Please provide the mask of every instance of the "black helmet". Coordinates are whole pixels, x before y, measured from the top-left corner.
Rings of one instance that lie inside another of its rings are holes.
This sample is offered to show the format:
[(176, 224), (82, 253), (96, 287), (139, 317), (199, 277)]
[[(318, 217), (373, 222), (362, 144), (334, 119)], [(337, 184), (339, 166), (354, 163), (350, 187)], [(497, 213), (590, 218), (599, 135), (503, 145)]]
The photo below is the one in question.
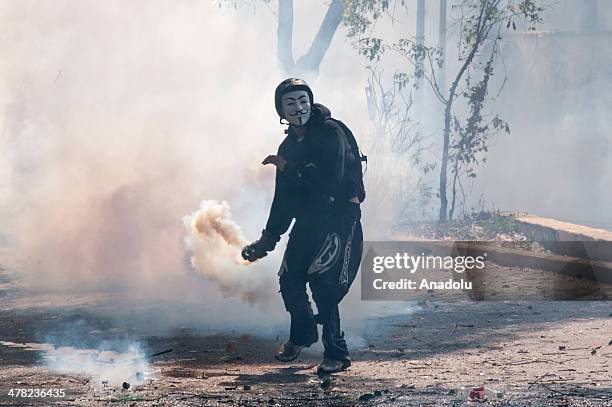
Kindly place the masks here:
[(306, 91), (309, 96), (311, 105), (314, 103), (313, 95), (312, 91), (308, 85), (304, 80), (295, 78), (289, 78), (284, 80), (276, 87), (275, 94), (275, 107), (278, 114), (282, 119), (284, 118), (281, 100), (282, 97), (285, 93), (298, 90), (302, 90)]

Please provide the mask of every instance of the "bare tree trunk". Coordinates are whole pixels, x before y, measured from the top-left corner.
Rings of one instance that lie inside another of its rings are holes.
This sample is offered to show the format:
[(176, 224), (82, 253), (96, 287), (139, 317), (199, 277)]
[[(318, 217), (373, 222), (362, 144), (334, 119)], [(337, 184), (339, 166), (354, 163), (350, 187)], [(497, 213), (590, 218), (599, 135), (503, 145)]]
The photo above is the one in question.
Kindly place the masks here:
[(443, 143), (439, 190), (440, 198), (440, 204), (439, 219), (442, 221), (447, 219), (448, 204), (447, 195), (447, 175), (449, 156), (450, 134), (450, 130), (452, 115), (452, 109), (458, 86), (465, 73), (479, 50), (483, 36), (486, 36), (487, 32), (482, 32), (482, 28), (485, 24), (486, 17), (484, 14), (488, 4), (486, 1), (481, 4), (479, 17), (477, 23), (477, 33), (473, 46), (451, 85), (445, 107), (444, 118)]
[(342, 21), (344, 12), (344, 0), (333, 0), (329, 7), (322, 23), (314, 39), (308, 52), (297, 60), (296, 66), (297, 70), (305, 72), (311, 72), (318, 74), (320, 64), (328, 49), (335, 33), (339, 25)]
[[(439, 89), (439, 93), (443, 95), (447, 92), (446, 75), (446, 47), (447, 25), (447, 0), (440, 0), (439, 29), (439, 45), (441, 53), (441, 63), (439, 67), (438, 74), (437, 85)], [(448, 159), (448, 152), (450, 124), (450, 111), (446, 112), (450, 108), (451, 100), (445, 105), (444, 114), (445, 122), (444, 133), (443, 156), (442, 168), (440, 176), (440, 191), (441, 204), (439, 216), (441, 220), (445, 219), (447, 202), (446, 197), (446, 167)], [(454, 200), (453, 202), (450, 217), (452, 220), (452, 213), (454, 209)]]
[(438, 71), (438, 86), (441, 94), (445, 94), (447, 89), (446, 82), (446, 54), (447, 22), (447, 0), (440, 0), (439, 30), (439, 44), (441, 55), (441, 64)]
[(416, 122), (417, 120), (416, 132), (419, 137), (422, 134), (424, 117), (423, 98), (424, 91), (423, 86), (425, 54), (425, 0), (417, 0), (416, 40), (417, 54), (415, 66), (415, 88), (414, 99)]
[(456, 82), (454, 82), (450, 92), (448, 101), (445, 107), (444, 118), (445, 118), (444, 122), (442, 156), (439, 185), (440, 203), (439, 219), (442, 221), (447, 219), (447, 212), (448, 206), (446, 185), (447, 187), (447, 171), (449, 156), (450, 128), (451, 122), (452, 106), (454, 98), (454, 91), (456, 88)]
[(307, 53), (294, 62), (292, 38), (293, 30), (293, 0), (279, 0), (278, 11), (278, 28), (277, 33), (278, 39), (277, 56), (279, 63), (285, 74), (301, 76), (312, 74), (316, 76), (318, 73), (320, 65), (325, 55), (328, 50), (334, 35), (339, 25), (342, 21), (344, 12), (344, 0), (332, 0), (326, 14), (316, 35), (311, 44), (310, 48)]
[(449, 91), (449, 96), (445, 107), (444, 120), (445, 124), (443, 132), (443, 143), (439, 190), (440, 196), (440, 203), (439, 220), (447, 220), (448, 203), (447, 196), (447, 173), (449, 156), (450, 130), (452, 115), (452, 108), (454, 101), (457, 88), (463, 76), (473, 60), (479, 48), (480, 42), (480, 38), (475, 39), (475, 46), (471, 49), (470, 53), (466, 58), (462, 66), (454, 80)]
[[(425, 0), (417, 0), (417, 13), (416, 36), (416, 41), (417, 49), (422, 50), (424, 46), (425, 42)], [(417, 105), (420, 104), (421, 100), (423, 78), (424, 60), (424, 55), (420, 55), (417, 60), (416, 67), (415, 68), (416, 72), (417, 98)]]
[(277, 48), (277, 57), (281, 67), (286, 74), (293, 72), (295, 66), (294, 61), (292, 46), (293, 20), (293, 0), (279, 0), (278, 11)]
[(598, 8), (597, 0), (584, 0), (581, 2), (582, 12), (582, 31), (589, 32), (593, 32), (598, 31), (598, 18), (597, 14)]
[(453, 179), (452, 194), (451, 207), (449, 213), (449, 220), (452, 220), (454, 215), (456, 200), (456, 186), (459, 175), (458, 161), (455, 161), (453, 171)]

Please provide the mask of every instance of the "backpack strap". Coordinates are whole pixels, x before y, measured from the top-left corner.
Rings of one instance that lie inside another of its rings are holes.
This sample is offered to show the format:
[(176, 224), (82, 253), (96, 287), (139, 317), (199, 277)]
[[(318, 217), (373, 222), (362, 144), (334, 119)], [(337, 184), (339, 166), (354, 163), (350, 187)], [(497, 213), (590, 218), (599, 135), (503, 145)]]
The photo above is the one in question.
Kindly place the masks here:
[[(346, 143), (349, 146), (359, 168), (352, 169), (355, 171), (359, 171), (359, 173), (356, 177), (357, 186), (360, 191), (358, 197), (361, 203), (365, 198), (365, 189), (363, 181), (363, 175), (367, 169), (367, 156), (362, 153), (352, 132), (342, 121), (334, 118), (330, 118), (325, 121), (331, 121), (341, 129)], [(366, 164), (365, 171), (362, 167), (362, 161)]]
[(336, 124), (340, 127), (344, 134), (348, 144), (352, 147), (354, 147), (358, 155), (359, 161), (366, 163), (366, 170), (367, 168), (367, 155), (364, 155), (357, 144), (356, 140), (351, 130), (341, 120), (333, 118), (330, 118), (326, 121), (331, 121)]

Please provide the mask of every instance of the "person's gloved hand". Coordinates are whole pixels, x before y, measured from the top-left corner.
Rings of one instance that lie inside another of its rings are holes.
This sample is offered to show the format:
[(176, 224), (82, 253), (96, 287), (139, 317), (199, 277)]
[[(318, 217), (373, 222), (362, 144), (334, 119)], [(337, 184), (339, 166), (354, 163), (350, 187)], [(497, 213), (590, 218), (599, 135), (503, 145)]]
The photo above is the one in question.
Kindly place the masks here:
[(271, 251), (275, 248), (275, 246), (279, 239), (270, 233), (263, 229), (262, 234), (260, 239), (244, 247), (242, 251), (242, 257), (248, 261), (253, 262), (264, 257)]
[(259, 240), (246, 246), (242, 250), (242, 258), (250, 262), (253, 262), (266, 256), (269, 253), (265, 250), (264, 250)]
[(272, 164), (276, 166), (280, 171), (283, 171), (287, 163), (287, 161), (280, 155), (269, 155), (264, 159), (262, 163), (263, 165)]

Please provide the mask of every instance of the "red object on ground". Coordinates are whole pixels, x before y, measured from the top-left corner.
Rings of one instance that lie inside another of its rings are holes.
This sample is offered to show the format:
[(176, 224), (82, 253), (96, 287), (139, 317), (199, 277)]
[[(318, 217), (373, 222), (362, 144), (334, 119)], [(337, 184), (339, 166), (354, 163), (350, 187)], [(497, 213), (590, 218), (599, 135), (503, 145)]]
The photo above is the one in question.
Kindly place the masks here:
[(469, 397), (470, 399), (483, 400), (485, 397), (485, 388), (483, 387), (474, 387), (470, 392)]

